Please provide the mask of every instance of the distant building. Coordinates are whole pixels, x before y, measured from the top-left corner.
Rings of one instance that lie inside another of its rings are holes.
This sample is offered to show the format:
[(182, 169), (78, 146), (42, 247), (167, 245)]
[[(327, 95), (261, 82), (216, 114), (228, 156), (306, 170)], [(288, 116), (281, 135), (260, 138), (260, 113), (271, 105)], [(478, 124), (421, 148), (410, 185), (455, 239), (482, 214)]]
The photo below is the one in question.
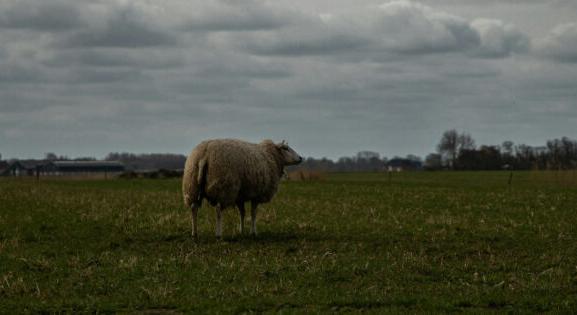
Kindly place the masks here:
[(36, 174), (36, 170), (43, 168), (47, 161), (31, 160), (18, 160), (13, 162), (9, 163), (8, 167), (3, 170), (0, 175), (5, 176), (32, 176)]
[(395, 171), (399, 172), (400, 171), (416, 170), (420, 170), (424, 167), (423, 166), (422, 162), (414, 160), (401, 158), (393, 158), (386, 163), (386, 167), (388, 171)]
[(102, 175), (116, 175), (124, 172), (126, 168), (121, 162), (113, 161), (56, 161), (34, 160), (18, 161), (13, 162), (7, 167), (4, 170), (0, 169), (0, 176), (69, 176)]
[(90, 173), (121, 173), (125, 171), (125, 166), (121, 162), (113, 161), (53, 161), (48, 166), (48, 170), (55, 172), (62, 175), (70, 175)]

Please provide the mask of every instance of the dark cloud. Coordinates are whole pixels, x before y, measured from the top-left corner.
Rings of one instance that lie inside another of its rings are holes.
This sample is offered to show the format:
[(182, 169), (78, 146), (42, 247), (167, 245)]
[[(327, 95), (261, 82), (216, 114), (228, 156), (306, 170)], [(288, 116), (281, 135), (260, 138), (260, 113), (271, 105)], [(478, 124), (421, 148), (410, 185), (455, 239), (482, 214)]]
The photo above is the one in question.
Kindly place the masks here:
[(234, 137), (257, 141), (263, 138), (287, 139), (306, 155), (337, 157), (364, 149), (375, 149), (386, 155), (430, 152), (444, 129), (457, 128), (471, 132), (479, 143), (561, 136), (577, 122), (575, 95), (577, 73), (564, 63), (575, 61), (574, 24), (559, 26), (544, 37), (514, 26), (510, 20), (485, 19), (480, 16), (454, 13), (450, 6), (438, 7), (435, 2), (388, 1), (381, 5), (319, 14), (307, 9), (310, 2), (281, 7), (278, 2), (253, 0), (173, 0), (160, 2), (123, 0), (75, 1), (21, 1), (4, 1), (0, 6), (0, 143), (3, 156), (37, 156), (50, 151), (72, 155), (103, 155), (110, 151), (152, 151), (185, 152), (203, 138)]
[(189, 16), (184, 23), (184, 29), (194, 31), (228, 31), (235, 32), (277, 29), (290, 24), (294, 22), (296, 12), (287, 12), (286, 8), (278, 8), (264, 2), (255, 0), (240, 0), (232, 1), (218, 0), (216, 1), (207, 1), (198, 3), (194, 3)]
[(172, 46), (176, 45), (178, 41), (176, 35), (147, 22), (128, 7), (114, 13), (103, 27), (91, 27), (78, 31), (66, 38), (63, 45), (71, 47), (117, 47), (132, 48), (162, 46)]
[(205, 65), (201, 67), (195, 72), (195, 76), (203, 78), (210, 77), (241, 77), (246, 80), (253, 79), (276, 79), (289, 77), (291, 74), (289, 70), (282, 66), (276, 65), (266, 65), (259, 63), (247, 61), (245, 64), (228, 64), (224, 63), (218, 64)]
[(368, 45), (368, 41), (363, 38), (351, 36), (344, 34), (319, 33), (315, 34), (299, 33), (288, 33), (281, 33), (254, 35), (243, 41), (241, 45), (250, 52), (259, 55), (295, 56), (318, 55), (329, 55), (353, 51)]
[(18, 64), (13, 64), (5, 63), (0, 65), (0, 80), (3, 84), (7, 84), (28, 83), (40, 83), (48, 78), (47, 74), (40, 68), (34, 65)]
[(117, 68), (104, 68), (100, 69), (96, 68), (79, 68), (68, 72), (65, 76), (63, 81), (70, 84), (95, 84), (103, 83), (107, 84), (114, 83), (132, 81), (139, 79), (142, 79), (142, 75), (141, 70)]
[(76, 48), (60, 50), (44, 61), (44, 65), (55, 67), (89, 66), (96, 67), (132, 67), (144, 69), (163, 69), (185, 66), (184, 53), (178, 49), (162, 48), (150, 48), (135, 52), (134, 49), (118, 47), (113, 48), (105, 47), (96, 47), (94, 48)]
[(72, 1), (65, 1), (53, 0), (49, 1), (27, 0), (19, 1), (5, 1), (0, 4), (0, 27), (7, 28), (12, 28), (31, 29), (41, 31), (66, 30), (76, 27), (82, 24), (79, 8), (76, 2)]
[(384, 4), (373, 10), (365, 10), (349, 15), (328, 15), (301, 17), (302, 23), (283, 28), (240, 35), (232, 33), (214, 35), (222, 37), (219, 42), (231, 43), (257, 55), (303, 56), (347, 54), (353, 59), (390, 60), (391, 55), (420, 55), (446, 53), (462, 53), (474, 56), (493, 58), (505, 58), (514, 53), (524, 53), (528, 51), (530, 44), (529, 38), (514, 26), (497, 20), (479, 19), (472, 21), (417, 3), (406, 1), (393, 1)]

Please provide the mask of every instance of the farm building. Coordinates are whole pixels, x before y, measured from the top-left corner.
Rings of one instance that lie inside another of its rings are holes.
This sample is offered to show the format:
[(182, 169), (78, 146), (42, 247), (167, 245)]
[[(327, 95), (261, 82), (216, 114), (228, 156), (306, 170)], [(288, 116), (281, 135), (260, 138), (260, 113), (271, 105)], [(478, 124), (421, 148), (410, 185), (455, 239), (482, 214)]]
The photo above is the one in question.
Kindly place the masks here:
[(390, 160), (386, 163), (386, 167), (388, 171), (397, 171), (417, 170), (421, 170), (423, 166), (422, 162), (409, 159), (397, 158), (395, 158)]
[(0, 175), (5, 176), (71, 176), (96, 175), (101, 174), (105, 176), (119, 174), (125, 171), (125, 167), (122, 163), (115, 161), (54, 161), (32, 160), (30, 161), (17, 161), (10, 163), (8, 167), (1, 171)]
[(7, 163), (7, 167), (0, 171), (0, 175), (5, 176), (31, 176), (35, 175), (37, 170), (44, 168), (46, 161), (30, 160), (23, 160), (21, 161), (16, 161), (9, 163)]
[(125, 171), (125, 166), (121, 162), (113, 161), (53, 161), (49, 166), (49, 170), (53, 171), (59, 174), (66, 175), (71, 174), (69, 175), (88, 173), (121, 173)]

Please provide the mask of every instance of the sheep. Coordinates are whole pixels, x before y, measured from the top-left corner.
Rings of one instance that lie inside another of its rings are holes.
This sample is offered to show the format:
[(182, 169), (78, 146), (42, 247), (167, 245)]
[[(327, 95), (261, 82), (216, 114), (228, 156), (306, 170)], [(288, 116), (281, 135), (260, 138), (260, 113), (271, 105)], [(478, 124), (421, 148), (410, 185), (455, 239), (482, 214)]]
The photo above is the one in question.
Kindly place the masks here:
[(240, 214), (239, 232), (244, 234), (245, 202), (251, 201), (251, 234), (256, 235), (256, 222), (257, 208), (259, 204), (269, 202), (277, 191), (279, 182), (284, 173), (284, 166), (299, 164), (303, 159), (283, 141), (277, 144), (268, 139), (256, 144), (234, 139), (215, 139), (202, 142), (194, 148), (186, 160), (182, 186), (185, 205), (191, 209), (192, 217), (192, 234), (193, 238), (197, 237), (197, 214), (204, 198), (213, 206), (216, 206), (216, 238), (222, 238), (222, 213), (224, 209), (237, 206)]

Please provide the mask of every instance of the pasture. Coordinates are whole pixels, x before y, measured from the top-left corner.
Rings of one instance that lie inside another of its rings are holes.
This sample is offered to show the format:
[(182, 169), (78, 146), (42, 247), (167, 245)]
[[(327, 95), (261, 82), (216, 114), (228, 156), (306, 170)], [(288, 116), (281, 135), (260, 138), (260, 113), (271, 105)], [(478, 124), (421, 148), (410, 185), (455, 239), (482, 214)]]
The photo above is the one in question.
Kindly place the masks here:
[(42, 180), (0, 179), (0, 313), (24, 312), (139, 312), (156, 314), (171, 313), (259, 313), (263, 312), (304, 313), (360, 312), (377, 313), (517, 312), (524, 313), (572, 313), (577, 311), (577, 181), (575, 173), (539, 172), (516, 172), (509, 188), (507, 172), (421, 172), (386, 174), (331, 174), (318, 181), (284, 181), (273, 202), (261, 206), (258, 223), (259, 235), (255, 238), (237, 233), (238, 212), (230, 209), (225, 213), (224, 239), (219, 241), (214, 238), (215, 211), (205, 204), (199, 214), (199, 240), (190, 239), (190, 212), (183, 206), (179, 180)]

